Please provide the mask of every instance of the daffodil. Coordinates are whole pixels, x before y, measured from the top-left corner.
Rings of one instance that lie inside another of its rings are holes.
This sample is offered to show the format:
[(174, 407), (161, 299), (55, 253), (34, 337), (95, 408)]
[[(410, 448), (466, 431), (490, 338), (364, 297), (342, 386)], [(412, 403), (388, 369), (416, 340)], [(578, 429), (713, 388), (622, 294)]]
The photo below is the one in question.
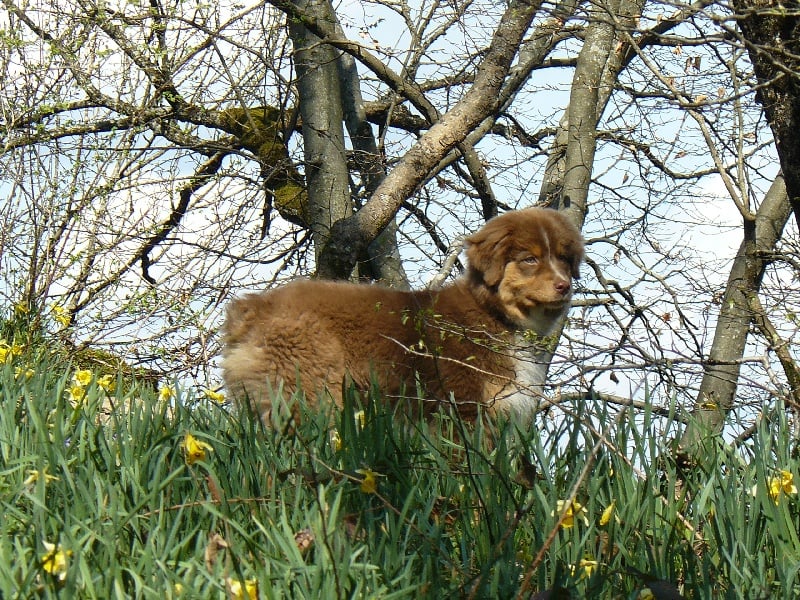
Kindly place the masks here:
[(337, 452), (341, 450), (343, 446), (340, 434), (339, 434), (338, 430), (334, 429), (330, 433), (330, 442), (333, 450)]
[(225, 393), (216, 391), (210, 389), (206, 389), (204, 392), (205, 397), (215, 402), (219, 403), (223, 403), (225, 400)]
[(607, 525), (610, 521), (614, 513), (616, 500), (613, 500), (604, 510), (599, 520), (599, 525), (603, 526)]
[(57, 481), (59, 477), (51, 475), (47, 473), (47, 467), (45, 467), (41, 470), (31, 470), (27, 471), (28, 477), (24, 480), (23, 485), (29, 486), (35, 484), (40, 478), (44, 479), (45, 483), (49, 483), (51, 481)]
[(65, 581), (68, 567), (68, 558), (72, 555), (72, 551), (63, 549), (60, 545), (53, 544), (45, 541), (43, 544), (47, 552), (41, 556), (42, 567), (44, 571), (54, 576), (60, 581)]
[(567, 505), (566, 501), (558, 500), (555, 511), (551, 511), (551, 516), (558, 518), (563, 514), (565, 514), (564, 518), (561, 524), (563, 528), (570, 528), (574, 526), (576, 517), (580, 519), (588, 526), (588, 520), (586, 516), (587, 511), (588, 510), (575, 500), (571, 504)]
[(24, 346), (17, 344), (10, 344), (3, 338), (0, 342), (0, 362), (5, 362), (9, 360), (13, 357), (22, 354), (24, 350)]
[(174, 398), (176, 394), (174, 388), (167, 386), (162, 386), (159, 391), (159, 400), (164, 401), (168, 401)]
[[(341, 451), (343, 444), (339, 431), (335, 428), (330, 431), (330, 440), (334, 451)], [(354, 422), (357, 430), (363, 430), (366, 424), (366, 413), (362, 410), (354, 412)]]
[(213, 447), (207, 443), (199, 440), (189, 433), (187, 433), (182, 444), (185, 457), (185, 461), (187, 465), (191, 465), (198, 461), (206, 460), (206, 451), (213, 451)]
[(363, 430), (366, 424), (366, 416), (364, 411), (360, 410), (355, 413), (354, 416), (355, 421), (358, 428)]
[(786, 470), (780, 470), (778, 475), (768, 479), (768, 488), (770, 497), (776, 505), (778, 505), (782, 494), (789, 495), (798, 493), (798, 489), (793, 482), (793, 474)]
[(363, 476), (363, 478), (360, 483), (360, 490), (365, 493), (372, 494), (377, 493), (377, 477), (381, 476), (380, 474), (368, 468), (366, 468), (355, 471)]
[(81, 384), (76, 383), (67, 390), (71, 404), (76, 407), (82, 404), (86, 397), (86, 390)]
[(105, 374), (97, 379), (97, 385), (107, 393), (113, 393), (116, 387), (116, 376), (109, 374)]
[[(786, 470), (779, 470), (777, 476), (767, 478), (767, 488), (770, 499), (778, 506), (782, 495), (798, 494), (798, 490), (793, 481), (793, 474)], [(750, 492), (752, 496), (757, 496), (759, 489), (758, 484), (751, 488)]]
[(76, 370), (73, 376), (74, 381), (84, 387), (88, 386), (91, 382), (93, 378), (93, 374), (91, 370), (87, 369), (80, 369)]
[(579, 561), (578, 565), (570, 565), (570, 571), (572, 576), (578, 575), (581, 579), (590, 578), (599, 565), (598, 561), (585, 559)]
[(17, 315), (28, 315), (30, 311), (27, 303), (23, 301), (18, 301), (14, 306), (14, 310)]
[(20, 379), (30, 379), (34, 376), (35, 372), (32, 368), (28, 367), (15, 367), (15, 378)]
[(53, 305), (51, 308), (52, 315), (55, 320), (64, 327), (69, 326), (71, 321), (71, 317), (69, 313), (63, 306), (59, 305)]
[(249, 579), (244, 581), (243, 585), (241, 581), (229, 577), (226, 580), (227, 587), (231, 598), (235, 600), (257, 600), (258, 596), (258, 581), (255, 579)]

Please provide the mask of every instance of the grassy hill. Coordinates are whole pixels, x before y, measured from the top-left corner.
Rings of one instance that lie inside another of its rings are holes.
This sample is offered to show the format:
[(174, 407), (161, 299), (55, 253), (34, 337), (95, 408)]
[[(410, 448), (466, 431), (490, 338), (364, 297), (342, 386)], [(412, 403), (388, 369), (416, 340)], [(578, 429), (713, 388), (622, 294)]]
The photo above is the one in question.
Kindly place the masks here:
[(544, 598), (536, 594), (555, 589), (564, 597), (593, 598), (685, 598), (796, 598), (800, 592), (799, 506), (792, 476), (799, 472), (795, 441), (782, 411), (765, 413), (752, 437), (736, 447), (709, 443), (710, 466), (683, 473), (667, 457), (676, 422), (639, 411), (610, 412), (598, 401), (555, 408), (537, 420), (535, 431), (520, 432), (508, 427), (493, 437), (480, 427), (468, 432), (446, 417), (432, 428), (367, 406), (363, 413), (355, 392), (344, 411), (310, 415), (268, 429), (211, 397), (133, 383), (114, 374), (78, 369), (61, 359), (30, 358), (38, 353), (8, 351), (0, 368), (0, 590), (2, 598)]

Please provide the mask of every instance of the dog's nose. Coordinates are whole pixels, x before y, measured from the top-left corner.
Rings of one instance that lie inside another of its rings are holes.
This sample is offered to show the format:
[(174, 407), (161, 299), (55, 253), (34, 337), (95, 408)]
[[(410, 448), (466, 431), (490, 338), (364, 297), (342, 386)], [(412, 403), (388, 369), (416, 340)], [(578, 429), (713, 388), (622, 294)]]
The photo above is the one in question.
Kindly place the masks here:
[(558, 293), (562, 295), (566, 295), (570, 290), (570, 282), (565, 280), (560, 280), (555, 283), (555, 288)]

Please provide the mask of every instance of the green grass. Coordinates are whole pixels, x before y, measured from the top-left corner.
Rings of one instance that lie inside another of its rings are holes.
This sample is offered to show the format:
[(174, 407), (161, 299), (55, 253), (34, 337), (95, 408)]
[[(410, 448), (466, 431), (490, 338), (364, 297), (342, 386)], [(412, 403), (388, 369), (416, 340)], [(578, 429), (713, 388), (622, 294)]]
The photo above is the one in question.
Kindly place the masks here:
[[(739, 448), (709, 443), (707, 467), (679, 475), (667, 452), (678, 431), (674, 422), (635, 412), (612, 413), (599, 403), (586, 402), (551, 410), (527, 435), (509, 428), (492, 437), (480, 427), (468, 432), (446, 417), (433, 427), (401, 419), (369, 402), (362, 419), (355, 414), (361, 404), (353, 393), (344, 411), (304, 414), (299, 423), (280, 423), (269, 429), (210, 400), (183, 395), (164, 401), (156, 391), (119, 379), (120, 393), (109, 410), (107, 393), (94, 382), (76, 407), (68, 399), (75, 369), (68, 364), (41, 360), (29, 365), (23, 355), (10, 357), (0, 372), (0, 591), (2, 598), (234, 598), (230, 583), (257, 582), (259, 598), (528, 598), (533, 591), (564, 587), (573, 597), (637, 598), (650, 581), (667, 581), (688, 598), (794, 598), (799, 594), (798, 495), (781, 494), (776, 505), (768, 494), (768, 481), (782, 469), (797, 475), (796, 445), (782, 411), (764, 414), (756, 436)], [(204, 458), (188, 466), (182, 448), (187, 432), (210, 447)], [(571, 527), (559, 526), (558, 501), (573, 497), (582, 506)], [(49, 569), (46, 543), (56, 544), (66, 558), (66, 567)], [(612, 501), (616, 510), (606, 525), (598, 521)], [(368, 470), (376, 474), (374, 493), (363, 480)], [(597, 562), (590, 575), (581, 565), (581, 560)], [(332, 440), (335, 427), (341, 446)]]

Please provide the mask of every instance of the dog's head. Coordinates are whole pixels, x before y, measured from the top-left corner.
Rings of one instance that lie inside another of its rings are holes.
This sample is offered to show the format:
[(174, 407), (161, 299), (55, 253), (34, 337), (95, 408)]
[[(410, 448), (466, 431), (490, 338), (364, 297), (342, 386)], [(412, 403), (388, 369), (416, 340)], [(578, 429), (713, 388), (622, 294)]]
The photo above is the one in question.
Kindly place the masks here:
[(467, 255), (469, 263), (469, 279), (473, 286), (481, 290), (485, 301), (490, 301), (494, 309), (502, 312), (505, 319), (522, 328), (532, 328), (543, 334), (548, 333), (558, 316), (567, 310), (572, 296), (572, 278), (579, 278), (579, 269), (584, 253), (583, 243), (579, 230), (557, 211), (541, 208), (529, 208), (506, 213), (491, 220), (480, 230), (467, 238)]

